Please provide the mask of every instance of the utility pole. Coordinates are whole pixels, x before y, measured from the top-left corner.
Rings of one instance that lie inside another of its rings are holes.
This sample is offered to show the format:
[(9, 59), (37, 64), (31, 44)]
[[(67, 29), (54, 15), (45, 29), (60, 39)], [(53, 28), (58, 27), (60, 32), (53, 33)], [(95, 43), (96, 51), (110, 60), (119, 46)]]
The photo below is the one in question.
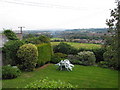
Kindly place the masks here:
[(22, 35), (22, 29), (26, 27), (22, 26), (17, 28), (21, 28), (20, 29)]

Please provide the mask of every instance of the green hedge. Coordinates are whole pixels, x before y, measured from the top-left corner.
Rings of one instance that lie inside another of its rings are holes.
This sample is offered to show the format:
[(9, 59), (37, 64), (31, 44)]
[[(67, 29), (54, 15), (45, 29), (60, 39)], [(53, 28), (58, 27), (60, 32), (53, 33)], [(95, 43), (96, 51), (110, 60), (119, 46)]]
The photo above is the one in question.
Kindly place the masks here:
[(45, 43), (37, 45), (36, 45), (38, 49), (38, 59), (37, 66), (41, 66), (50, 61), (51, 60), (52, 52), (53, 54), (52, 48), (50, 43)]

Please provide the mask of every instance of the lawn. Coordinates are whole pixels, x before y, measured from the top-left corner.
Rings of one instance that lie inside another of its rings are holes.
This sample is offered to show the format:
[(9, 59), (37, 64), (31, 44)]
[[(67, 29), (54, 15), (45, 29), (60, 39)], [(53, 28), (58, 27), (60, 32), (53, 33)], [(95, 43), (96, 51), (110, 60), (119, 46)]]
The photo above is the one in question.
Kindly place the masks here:
[(26, 86), (28, 84), (35, 81), (40, 79), (43, 78), (48, 77), (50, 79), (55, 80), (59, 80), (63, 81), (68, 82), (74, 85), (78, 85), (80, 89), (81, 88), (117, 88), (118, 86), (118, 71), (114, 70), (107, 69), (93, 66), (87, 66), (75, 65), (75, 66), (71, 72), (67, 71), (59, 71), (55, 69), (58, 67), (52, 64), (47, 65), (49, 66), (43, 68), (39, 68), (32, 72), (23, 72), (21, 76), (15, 79), (7, 80), (3, 80), (2, 85), (3, 83), (3, 88), (22, 88)]
[[(99, 44), (95, 44), (85, 43), (81, 43), (69, 42), (64, 42), (78, 49), (80, 48), (91, 49), (101, 48), (101, 45)], [(51, 45), (53, 46), (56, 45), (57, 45), (61, 42), (51, 42)]]

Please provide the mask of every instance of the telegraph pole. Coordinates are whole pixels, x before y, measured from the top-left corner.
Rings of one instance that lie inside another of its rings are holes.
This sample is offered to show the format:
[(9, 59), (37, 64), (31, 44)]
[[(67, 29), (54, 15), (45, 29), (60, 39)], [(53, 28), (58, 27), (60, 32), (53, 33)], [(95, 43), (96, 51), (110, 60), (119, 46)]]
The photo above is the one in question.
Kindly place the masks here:
[(17, 28), (21, 28), (20, 29), (22, 35), (22, 29), (26, 27), (22, 26)]

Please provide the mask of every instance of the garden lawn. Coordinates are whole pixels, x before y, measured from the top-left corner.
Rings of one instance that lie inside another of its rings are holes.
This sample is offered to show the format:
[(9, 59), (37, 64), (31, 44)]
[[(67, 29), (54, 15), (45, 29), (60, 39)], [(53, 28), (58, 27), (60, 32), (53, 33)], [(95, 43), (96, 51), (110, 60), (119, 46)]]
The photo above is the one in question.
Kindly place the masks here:
[(2, 81), (3, 87), (4, 88), (23, 88), (28, 84), (35, 81), (40, 79), (43, 78), (47, 77), (52, 80), (59, 80), (63, 81), (68, 82), (74, 85), (78, 85), (79, 88), (117, 88), (118, 86), (118, 71), (114, 70), (107, 69), (93, 66), (87, 66), (75, 65), (75, 68), (74, 66), (73, 71), (59, 71), (55, 69), (58, 67), (52, 64), (50, 64), (46, 67), (42, 68), (38, 68), (34, 71), (32, 72), (23, 72), (21, 76), (17, 78), (8, 80), (4, 80)]
[[(95, 44), (85, 43), (81, 43), (69, 42), (64, 42), (78, 49), (81, 48), (90, 49), (94, 49), (101, 48), (101, 45), (99, 44)], [(51, 42), (51, 45), (54, 46), (59, 44), (61, 42)]]

